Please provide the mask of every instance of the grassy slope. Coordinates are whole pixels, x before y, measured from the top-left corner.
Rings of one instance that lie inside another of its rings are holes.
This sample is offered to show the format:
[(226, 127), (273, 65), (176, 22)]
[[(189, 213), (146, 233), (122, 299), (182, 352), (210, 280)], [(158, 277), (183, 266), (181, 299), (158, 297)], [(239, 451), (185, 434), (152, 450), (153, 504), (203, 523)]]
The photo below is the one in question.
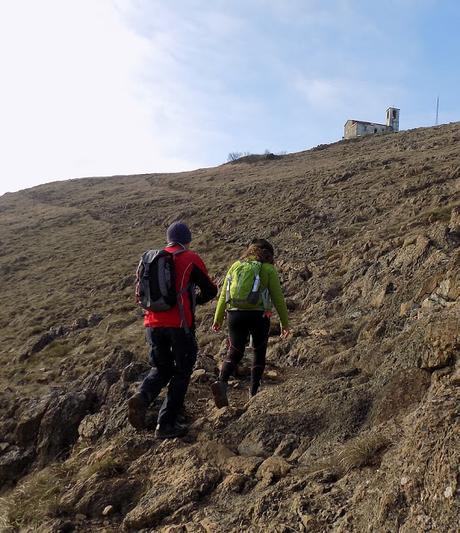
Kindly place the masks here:
[(250, 237), (261, 234), (272, 239), (279, 250), (279, 256), (290, 264), (310, 264), (317, 274), (330, 280), (341, 275), (343, 270), (336, 260), (353, 250), (353, 242), (388, 240), (392, 237), (405, 236), (407, 224), (425, 224), (428, 220), (449, 218), (451, 205), (458, 201), (458, 194), (449, 190), (449, 176), (458, 164), (458, 126), (451, 126), (434, 131), (430, 129), (335, 144), (321, 150), (289, 155), (278, 161), (268, 161), (248, 165), (243, 163), (173, 175), (152, 175), (78, 180), (41, 186), (22, 192), (3, 196), (0, 201), (2, 255), (0, 264), (3, 304), (0, 313), (2, 362), (13, 369), (13, 384), (16, 366), (11, 364), (30, 337), (53, 326), (70, 324), (75, 318), (95, 312), (122, 316), (132, 311), (132, 289), (118, 291), (115, 286), (133, 273), (139, 254), (148, 247), (162, 245), (165, 225), (178, 217), (186, 219), (193, 227), (195, 248), (205, 256), (212, 273), (221, 274), (233, 256)]
[[(459, 124), (346, 141), (270, 161), (241, 162), (186, 173), (89, 179), (44, 185), (0, 198), (0, 263), (2, 304), (0, 312), (0, 360), (5, 398), (17, 395), (39, 396), (53, 387), (72, 388), (71, 383), (86, 374), (117, 343), (145, 357), (139, 313), (133, 304), (132, 277), (139, 255), (144, 249), (162, 245), (165, 227), (178, 217), (189, 221), (194, 235), (194, 248), (203, 255), (213, 276), (221, 277), (226, 267), (251, 237), (263, 235), (274, 242), (287, 296), (292, 300), (292, 320), (297, 336), (284, 346), (273, 339), (270, 358), (277, 365), (294, 365), (302, 377), (302, 369), (321, 364), (334, 369), (356, 366), (374, 377), (375, 398), (392, 374), (392, 367), (404, 367), (406, 354), (395, 353), (395, 342), (408, 326), (406, 319), (398, 316), (400, 304), (416, 298), (421, 286), (435, 274), (441, 276), (444, 267), (434, 261), (433, 266), (405, 262), (403, 249), (423, 236), (433, 241), (450, 220), (452, 208), (460, 204), (460, 128)], [(51, 327), (71, 325), (74, 319), (98, 313), (104, 318), (100, 326), (73, 331), (23, 362), (19, 359), (24, 350)], [(200, 313), (202, 342), (210, 353), (219, 351), (215, 340), (207, 338), (212, 313), (208, 307)], [(371, 302), (390, 282), (397, 289), (381, 306)], [(450, 266), (455, 263), (455, 252), (435, 245)], [(322, 396), (329, 386), (327, 379), (315, 393)], [(327, 452), (327, 443), (322, 441), (316, 455)], [(395, 364), (386, 359), (385, 353), (396, 354)], [(347, 439), (344, 429), (333, 438)]]

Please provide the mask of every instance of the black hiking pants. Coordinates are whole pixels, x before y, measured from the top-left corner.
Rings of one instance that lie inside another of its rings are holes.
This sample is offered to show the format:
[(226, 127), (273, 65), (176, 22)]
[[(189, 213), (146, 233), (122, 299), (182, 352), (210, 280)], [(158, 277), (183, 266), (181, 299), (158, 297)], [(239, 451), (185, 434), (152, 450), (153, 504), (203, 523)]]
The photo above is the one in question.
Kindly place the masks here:
[(154, 401), (159, 394), (162, 388), (168, 385), (167, 395), (161, 407), (158, 417), (158, 423), (161, 427), (175, 422), (178, 414), (183, 406), (190, 379), (197, 356), (197, 344), (193, 332), (186, 333), (183, 328), (146, 328), (146, 335), (150, 348), (149, 357), (152, 368), (142, 383), (140, 391), (148, 403)]
[(252, 335), (254, 355), (251, 371), (251, 394), (255, 394), (259, 388), (261, 379), (264, 371), (270, 324), (270, 319), (264, 316), (264, 311), (247, 311), (240, 310), (236, 311), (228, 311), (229, 349), (226, 358), (223, 363), (219, 378), (222, 381), (227, 382), (231, 374), (233, 374), (244, 355), (246, 344), (250, 335)]

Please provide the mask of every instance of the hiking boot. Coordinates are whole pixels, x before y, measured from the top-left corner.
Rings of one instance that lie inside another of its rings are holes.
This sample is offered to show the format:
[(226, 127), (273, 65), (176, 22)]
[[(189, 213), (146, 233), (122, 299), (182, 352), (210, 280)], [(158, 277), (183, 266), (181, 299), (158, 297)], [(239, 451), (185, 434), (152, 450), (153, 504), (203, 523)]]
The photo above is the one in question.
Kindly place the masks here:
[(142, 394), (139, 392), (130, 397), (128, 401), (128, 419), (130, 423), (134, 428), (139, 430), (145, 428), (145, 418), (148, 406), (147, 402)]
[(220, 409), (221, 408), (229, 405), (227, 395), (227, 391), (228, 383), (221, 381), (216, 381), (211, 385), (211, 389), (214, 399), (216, 407)]
[(189, 417), (186, 412), (185, 409), (181, 409), (177, 415), (176, 417), (176, 421), (180, 424), (182, 425), (186, 425), (189, 420)]
[(251, 384), (251, 385), (248, 390), (248, 397), (250, 401), (258, 392), (259, 390), (259, 385), (257, 385)]
[(165, 439), (176, 438), (184, 436), (188, 431), (187, 427), (177, 422), (173, 424), (166, 424), (163, 426), (157, 425), (155, 432), (155, 437), (159, 439)]

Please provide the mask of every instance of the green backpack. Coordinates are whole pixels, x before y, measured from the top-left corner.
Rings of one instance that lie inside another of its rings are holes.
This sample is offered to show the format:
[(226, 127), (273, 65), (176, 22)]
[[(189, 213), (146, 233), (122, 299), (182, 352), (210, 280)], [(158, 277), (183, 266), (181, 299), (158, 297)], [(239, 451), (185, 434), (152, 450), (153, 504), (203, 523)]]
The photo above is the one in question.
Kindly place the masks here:
[(260, 296), (260, 274), (262, 263), (257, 261), (238, 261), (231, 275), (227, 276), (226, 284), (226, 303), (237, 308), (241, 306), (244, 307), (248, 305), (255, 305), (259, 302)]

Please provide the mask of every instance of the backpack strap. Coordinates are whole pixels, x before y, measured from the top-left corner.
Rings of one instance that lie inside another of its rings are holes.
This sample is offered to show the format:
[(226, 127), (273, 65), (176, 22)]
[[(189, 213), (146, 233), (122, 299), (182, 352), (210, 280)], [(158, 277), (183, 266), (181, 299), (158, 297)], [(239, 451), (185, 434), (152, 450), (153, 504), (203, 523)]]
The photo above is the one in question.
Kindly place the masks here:
[(232, 280), (232, 276), (227, 276), (226, 279), (226, 298), (225, 303), (228, 304), (229, 304), (231, 299), (230, 296), (230, 291)]
[(188, 291), (189, 287), (189, 285), (185, 286), (182, 290), (178, 292), (177, 303), (182, 324), (183, 324), (183, 329), (185, 330), (186, 334), (190, 334), (190, 329), (188, 325), (187, 324), (184, 305), (183, 304), (183, 294), (184, 294)]
[[(183, 304), (183, 295), (190, 289), (190, 284), (188, 284), (180, 290), (177, 294), (177, 303), (182, 325), (183, 323), (183, 328), (186, 334), (189, 335), (191, 330), (187, 324), (184, 305)], [(182, 249), (172, 252), (173, 260), (175, 256), (188, 250), (184, 247)]]
[(259, 294), (260, 284), (260, 274), (262, 266), (262, 262), (258, 262), (257, 272), (256, 273), (254, 279), (253, 288), (252, 286), (251, 292), (248, 297), (248, 300), (251, 299), (251, 295), (257, 295)]
[(143, 265), (143, 257), (141, 257), (136, 272), (136, 285), (135, 289), (136, 303), (139, 304), (141, 300), (140, 289), (141, 280)]
[(260, 274), (262, 266), (262, 263), (258, 261), (251, 261), (252, 265), (257, 262), (257, 266), (254, 267), (254, 281), (250, 292), (247, 298), (247, 302), (253, 304), (257, 303), (259, 299), (260, 295)]

